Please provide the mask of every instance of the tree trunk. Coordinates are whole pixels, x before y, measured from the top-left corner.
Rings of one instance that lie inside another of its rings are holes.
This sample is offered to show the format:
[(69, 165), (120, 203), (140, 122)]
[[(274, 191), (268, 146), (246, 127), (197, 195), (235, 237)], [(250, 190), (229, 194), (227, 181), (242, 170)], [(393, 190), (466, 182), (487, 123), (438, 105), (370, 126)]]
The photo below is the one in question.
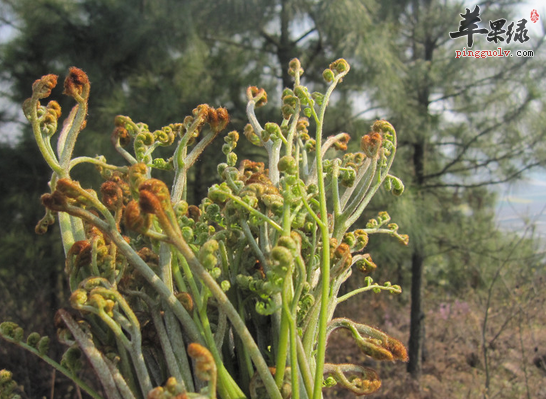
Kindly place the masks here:
[[(411, 302), (410, 325), (410, 336), (408, 345), (409, 359), (407, 370), (416, 381), (421, 377), (422, 371), (422, 366), (424, 335), (424, 317), (422, 301), (423, 270), (424, 266), (424, 242), (415, 242), (412, 256), (411, 281)], [(414, 183), (418, 192), (417, 206), (422, 206), (422, 197), (421, 188), (424, 182), (425, 156), (425, 143), (421, 140), (414, 144), (414, 151), (413, 160), (415, 176)]]
[(294, 49), (294, 45), (290, 39), (289, 23), (291, 17), (289, 7), (288, 0), (281, 0), (281, 29), (280, 42), (277, 51), (278, 60), (281, 67), (283, 88), (292, 87), (293, 79), (288, 73), (288, 65), (293, 57)]
[(419, 379), (422, 371), (422, 350), (424, 338), (424, 314), (422, 310), (422, 293), (423, 271), (423, 263), (424, 258), (420, 248), (415, 248), (412, 258), (411, 308), (410, 335), (408, 347), (409, 351), (409, 361), (407, 366), (407, 370), (414, 379)]

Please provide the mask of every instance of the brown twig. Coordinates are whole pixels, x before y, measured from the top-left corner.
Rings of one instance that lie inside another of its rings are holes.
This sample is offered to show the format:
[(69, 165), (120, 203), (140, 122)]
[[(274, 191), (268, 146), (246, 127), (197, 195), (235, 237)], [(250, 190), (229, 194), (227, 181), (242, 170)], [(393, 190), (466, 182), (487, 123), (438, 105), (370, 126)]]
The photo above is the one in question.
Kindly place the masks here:
[(51, 389), (50, 398), (53, 399), (54, 399), (55, 382), (56, 378), (56, 369), (53, 369), (52, 372), (51, 385)]

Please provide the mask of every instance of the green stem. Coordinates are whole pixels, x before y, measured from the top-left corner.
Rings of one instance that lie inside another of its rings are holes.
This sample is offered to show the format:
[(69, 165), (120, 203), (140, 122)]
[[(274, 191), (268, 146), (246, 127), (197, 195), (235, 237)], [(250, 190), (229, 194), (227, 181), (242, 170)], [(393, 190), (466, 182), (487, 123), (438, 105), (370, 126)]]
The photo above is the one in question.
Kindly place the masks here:
[[(349, 217), (343, 222), (343, 229), (348, 229), (351, 225), (355, 223), (362, 213), (374, 195), (381, 185), (383, 181), (381, 178), (380, 174), (376, 173), (371, 180), (373, 184), (369, 189), (364, 197), (360, 199), (355, 198), (355, 201), (358, 206), (352, 213), (350, 211), (345, 215)], [(350, 206), (346, 211), (349, 211)], [(374, 179), (376, 180), (374, 183)]]
[(182, 199), (186, 191), (186, 180), (187, 170), (185, 166), (185, 160), (187, 153), (187, 148), (185, 145), (185, 136), (181, 139), (173, 156), (174, 165), (175, 169), (175, 174), (173, 184), (171, 191), (171, 199), (173, 204), (175, 204)]
[(303, 260), (300, 254), (298, 254), (295, 260), (296, 264), (298, 267), (298, 272), (296, 280), (296, 289), (293, 298), (292, 297), (291, 312), (292, 314), (296, 314), (297, 310), (297, 307), (302, 291), (303, 293), (304, 283), (307, 279), (305, 265)]
[[(118, 312), (114, 311), (115, 320), (105, 313), (104, 309), (100, 308), (98, 309), (88, 306), (83, 306), (81, 310), (87, 310), (96, 314), (103, 320), (122, 343), (130, 354), (134, 368), (137, 374), (137, 379), (140, 385), (141, 391), (144, 396), (152, 389), (151, 381), (147, 370), (141, 348), (141, 340), (140, 327), (138, 321), (133, 313), (131, 318), (132, 310), (128, 315), (131, 321), (127, 320)], [(118, 293), (115, 297), (125, 312), (128, 306), (123, 306), (124, 298)], [(110, 290), (95, 288), (94, 290), (99, 294), (107, 295), (114, 292)], [(131, 340), (128, 339), (123, 332), (118, 322), (124, 325), (124, 328), (131, 334)]]
[(375, 192), (379, 188), (380, 182), (377, 182), (370, 188), (376, 175), (377, 165), (377, 160), (372, 160), (371, 168), (367, 169), (363, 180), (359, 184), (358, 190), (350, 204), (344, 209), (342, 213), (337, 216), (334, 231), (334, 237), (339, 240), (347, 229), (356, 221)]
[(289, 305), (294, 296), (292, 280), (290, 277), (293, 273), (294, 264), (292, 264), (289, 270), (286, 280), (288, 283), (287, 292), (283, 298), (283, 310), (286, 314), (289, 322), (290, 346), (291, 383), (292, 387), (292, 399), (299, 399), (300, 394), (299, 389), (298, 355), (297, 352), (297, 330), (296, 319), (292, 313)]
[(244, 322), (221, 288), (200, 263), (191, 249), (181, 235), (169, 235), (174, 244), (181, 253), (186, 259), (192, 270), (208, 288), (216, 299), (219, 305), (227, 315), (235, 329), (248, 349), (250, 355), (266, 388), (268, 393), (272, 399), (282, 399), (280, 393), (264, 359), (258, 347)]
[(171, 309), (179, 320), (191, 340), (204, 346), (204, 342), (194, 322), (191, 317), (178, 300), (152, 269), (148, 266), (125, 240), (115, 227), (111, 227), (104, 221), (87, 211), (75, 206), (67, 205), (67, 212), (92, 224), (98, 228), (110, 238), (116, 245), (120, 251), (135, 268), (148, 282), (162, 298)]
[(339, 193), (339, 188), (338, 184), (340, 169), (340, 160), (336, 158), (333, 162), (332, 183), (332, 197), (334, 209), (334, 221), (341, 213), (341, 207)]
[(296, 321), (292, 316), (289, 327), (290, 337), (290, 353), (291, 373), (292, 399), (299, 399), (300, 395), (299, 380), (300, 377), (298, 367), (297, 341), (297, 332)]
[(170, 339), (171, 345), (181, 371), (183, 380), (187, 389), (191, 392), (195, 390), (192, 377), (191, 368), (186, 351), (185, 345), (179, 323), (171, 309), (167, 308), (165, 311), (165, 318), (167, 326), (168, 326), (167, 333)]
[[(252, 377), (254, 373), (254, 370), (250, 356), (246, 347), (243, 343), (240, 337), (235, 337), (236, 341), (236, 349), (243, 389), (247, 391)], [(239, 267), (246, 243), (242, 240), (240, 240), (235, 259), (230, 256), (230, 268), (232, 280), (233, 280), (233, 276), (237, 276), (239, 272)], [(240, 290), (236, 290), (234, 294), (232, 290), (228, 291), (228, 296), (231, 292), (231, 299), (237, 309), (242, 321), (246, 325), (244, 305)], [(227, 250), (224, 241), (219, 241), (222, 257), (222, 261), (227, 263)]]
[(287, 275), (284, 280), (282, 296), (282, 309), (281, 320), (278, 338), (277, 355), (276, 364), (275, 381), (279, 390), (282, 387), (286, 365), (286, 360), (288, 351), (289, 333), (289, 310), (285, 306), (287, 307), (288, 299), (286, 294), (288, 281), (289, 272)]
[(84, 123), (88, 113), (88, 105), (87, 101), (89, 94), (90, 86), (87, 84), (83, 86), (81, 97), (74, 96), (78, 103), (74, 108), (77, 108), (74, 120), (66, 135), (65, 141), (60, 153), (58, 154), (60, 158), (60, 166), (66, 173), (64, 177), (68, 177), (68, 167), (76, 141)]
[(202, 332), (208, 348), (214, 358), (217, 367), (218, 375), (220, 382), (219, 387), (220, 393), (223, 398), (237, 398), (244, 397), (244, 394), (240, 388), (235, 382), (224, 366), (219, 352), (216, 346), (215, 340), (211, 330), (206, 307), (207, 305), (206, 300), (207, 296), (205, 292), (199, 291), (192, 272), (184, 255), (180, 251), (179, 256), (179, 260), (186, 276), (195, 302), (195, 307), (197, 308), (202, 327)]
[(296, 336), (297, 342), (298, 364), (302, 379), (303, 380), (305, 389), (309, 398), (312, 396), (313, 388), (313, 380), (312, 375), (310, 370), (309, 359), (305, 352), (303, 344), (299, 336)]
[(131, 294), (139, 297), (147, 304), (151, 314), (153, 323), (159, 337), (161, 347), (163, 351), (168, 370), (171, 376), (175, 377), (177, 381), (184, 383), (180, 369), (163, 320), (161, 316), (159, 305), (143, 292), (137, 291), (130, 291)]
[(316, 214), (312, 209), (309, 204), (307, 198), (305, 197), (306, 193), (306, 190), (301, 186), (303, 186), (303, 182), (299, 181), (300, 189), (302, 190), (302, 194), (301, 198), (302, 198), (304, 205), (309, 213), (313, 218), (315, 221), (319, 226), (319, 227), (323, 225), (323, 223), (321, 219)]
[(259, 247), (255, 239), (252, 234), (247, 222), (241, 217), (240, 221), (243, 232), (250, 246), (254, 252), (256, 256), (261, 263), (263, 267), (268, 267), (268, 264), (262, 251)]
[(129, 169), (125, 166), (121, 167), (109, 164), (99, 159), (85, 156), (81, 156), (73, 159), (70, 161), (68, 170), (71, 170), (75, 166), (82, 163), (90, 163), (101, 167), (107, 169), (117, 171), (121, 173), (127, 173)]
[(361, 187), (361, 183), (363, 178), (367, 173), (370, 166), (373, 160), (367, 157), (360, 166), (357, 174), (355, 179), (354, 186), (346, 188), (341, 199), (341, 210), (345, 209), (346, 205), (353, 193), (357, 188)]
[(163, 321), (161, 317), (159, 308), (156, 306), (150, 309), (154, 325), (158, 334), (166, 363), (167, 363), (167, 367), (171, 376), (175, 377), (178, 382), (184, 383), (180, 369), (166, 329)]
[(35, 139), (41, 153), (44, 159), (51, 169), (59, 176), (64, 177), (63, 170), (53, 152), (49, 150), (43, 138), (40, 126), (40, 122), (37, 114), (38, 106), (38, 100), (33, 98), (32, 101), (30, 118), (28, 118), (31, 123)]
[(327, 215), (326, 196), (324, 184), (322, 158), (320, 153), (322, 130), (322, 123), (317, 123), (316, 148), (316, 159), (318, 182), (321, 224), (319, 228), (321, 232), (322, 249), (320, 266), (322, 286), (322, 293), (319, 318), (316, 363), (313, 399), (320, 399), (322, 395), (322, 377), (326, 347), (325, 336), (327, 310), (329, 299), (329, 290), (330, 274), (329, 263), (330, 255), (329, 236)]
[(292, 194), (290, 192), (288, 186), (287, 188), (285, 183), (284, 185), (283, 196), (284, 197), (283, 208), (282, 229), (283, 227), (282, 235), (285, 236), (290, 236), (291, 226), (290, 209), (289, 198)]
[(69, 370), (58, 363), (46, 355), (42, 355), (37, 349), (21, 341), (18, 341), (8, 336), (0, 335), (4, 339), (8, 342), (19, 346), (32, 353), (40, 358), (49, 365), (70, 379), (79, 386), (82, 390), (88, 394), (94, 399), (104, 399), (103, 397), (85, 382), (75, 375)]
[(130, 165), (134, 165), (138, 163), (137, 159), (135, 158), (127, 151), (120, 145), (119, 136), (117, 140), (114, 144), (114, 148)]
[[(72, 230), (71, 216), (63, 211), (58, 213), (59, 224), (61, 232), (61, 236), (64, 252), (65, 256), (71, 248), (75, 241), (74, 234)], [(71, 287), (72, 292), (74, 287)]]
[(371, 285), (354, 290), (338, 298), (337, 299), (337, 304), (341, 303), (354, 296), (360, 293), (372, 290), (379, 290), (388, 291), (394, 293), (401, 293), (400, 287), (396, 286), (382, 286), (376, 283)]
[(80, 347), (87, 357), (95, 370), (105, 390), (106, 394), (109, 399), (121, 399), (112, 375), (104, 361), (101, 353), (97, 349), (92, 341), (80, 328), (70, 315), (69, 313), (62, 309), (58, 311), (65, 324), (72, 334), (74, 338), (78, 343)]
[(105, 362), (110, 372), (123, 399), (136, 399), (132, 390), (134, 388), (134, 384), (131, 388), (118, 369), (108, 358), (104, 358)]
[(57, 141), (57, 153), (60, 157), (65, 147), (66, 140), (68, 132), (72, 129), (73, 123), (78, 110), (78, 106), (74, 106), (65, 120)]
[(173, 260), (172, 267), (173, 277), (179, 292), (187, 292), (188, 290), (180, 269), (180, 266), (179, 261), (177, 256)]
[(344, 74), (339, 74), (329, 87), (324, 97), (324, 101), (320, 109), (320, 113), (317, 117), (313, 108), (310, 108), (316, 120), (316, 160), (317, 179), (319, 194), (320, 214), (321, 224), (319, 227), (321, 231), (322, 249), (320, 269), (321, 270), (322, 294), (320, 309), (318, 332), (318, 337), (314, 388), (313, 395), (313, 399), (320, 399), (322, 395), (323, 374), (326, 348), (326, 334), (328, 311), (328, 306), (330, 298), (330, 253), (327, 205), (323, 170), (322, 153), (322, 136), (323, 122), (325, 113), (329, 98), (335, 87)]
[(278, 231), (282, 233), (284, 229), (280, 226), (274, 221), (268, 217), (252, 207), (243, 201), (238, 197), (231, 194), (226, 193), (227, 196), (236, 203), (244, 208), (252, 214), (259, 217), (260, 218), (265, 221), (274, 228)]
[[(126, 381), (133, 391), (133, 392), (140, 393), (137, 387), (133, 370), (129, 361), (128, 353), (123, 344), (116, 336), (117, 349), (120, 357), (119, 368), (125, 381)], [(137, 397), (143, 398), (142, 393)]]
[[(298, 172), (299, 172), (300, 176), (304, 176), (302, 180), (307, 181), (307, 180), (309, 176), (309, 169), (307, 151), (304, 150), (304, 145), (302, 140), (298, 136), (297, 141), (297, 149), (296, 151), (298, 156), (300, 149), (302, 149), (301, 153), (302, 157), (301, 167)], [(296, 157), (297, 161), (300, 158)]]
[(159, 259), (159, 273), (162, 280), (169, 289), (171, 293), (174, 292), (174, 288), (172, 272), (172, 268), (171, 264), (172, 258), (171, 250), (168, 244), (164, 242), (160, 242)]
[(230, 399), (245, 398), (245, 395), (224, 366), (222, 359), (215, 342), (210, 325), (207, 313), (206, 302), (203, 302), (199, 309), (199, 313), (204, 332), (204, 337), (208, 348), (214, 359), (217, 369), (218, 377), (219, 381), (218, 388), (220, 395), (223, 399)]

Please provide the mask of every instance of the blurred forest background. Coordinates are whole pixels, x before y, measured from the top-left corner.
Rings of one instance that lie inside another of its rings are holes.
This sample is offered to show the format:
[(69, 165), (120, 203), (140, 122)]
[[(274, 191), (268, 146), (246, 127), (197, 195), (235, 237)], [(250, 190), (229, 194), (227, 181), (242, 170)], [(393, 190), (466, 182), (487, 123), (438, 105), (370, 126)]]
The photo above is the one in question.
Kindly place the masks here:
[[(373, 279), (400, 284), (405, 292), (398, 296), (367, 294), (342, 306), (340, 312), (379, 328), (409, 344), (410, 363), (376, 365), (384, 384), (375, 398), (546, 398), (546, 303), (544, 246), (531, 216), (518, 231), (499, 227), (495, 215), (498, 185), (524, 179), (528, 172), (546, 167), (546, 59), (543, 9), (537, 23), (530, 22), (531, 5), (510, 0), (481, 2), (481, 27), (489, 28), (489, 21), (505, 18), (508, 23), (527, 18), (528, 42), (490, 43), (484, 35), (474, 35), (474, 49), (534, 50), (534, 57), (488, 58), (455, 58), (455, 50), (469, 47), (465, 37), (451, 40), (449, 32), (458, 31), (462, 13), (478, 3), (443, 0), (211, 0), (0, 0), (0, 241), (0, 321), (12, 320), (27, 330), (55, 336), (53, 321), (56, 309), (67, 306), (68, 289), (63, 274), (64, 258), (57, 228), (40, 237), (33, 230), (44, 212), (38, 197), (48, 190), (49, 169), (43, 162), (19, 106), (30, 95), (32, 82), (46, 73), (56, 73), (63, 78), (71, 65), (85, 70), (92, 81), (88, 124), (81, 136), (76, 155), (104, 154), (112, 163), (121, 162), (109, 146), (114, 116), (122, 113), (155, 129), (180, 120), (200, 103), (226, 107), (233, 118), (230, 128), (241, 131), (246, 122), (244, 89), (253, 84), (267, 89), (270, 103), (260, 111), (262, 120), (280, 121), (279, 94), (292, 83), (286, 71), (289, 60), (298, 56), (305, 70), (303, 82), (313, 89), (322, 90), (322, 70), (340, 56), (351, 63), (351, 73), (340, 87), (327, 117), (326, 135), (349, 132), (355, 145), (376, 118), (388, 119), (397, 129), (400, 147), (393, 171), (406, 183), (406, 191), (400, 199), (378, 194), (366, 217), (385, 209), (410, 237), (409, 247), (402, 247), (387, 238), (374, 238), (368, 248), (379, 267)], [(75, 388), (38, 359), (0, 341), (0, 368), (12, 370), (25, 398), (49, 398), (54, 385), (56, 398), (78, 398)], [(190, 203), (198, 203), (216, 179), (217, 149), (208, 149), (192, 174)], [(341, 333), (329, 344), (328, 355), (340, 362), (358, 360)], [(94, 170), (81, 168), (76, 176), (84, 186), (92, 185)], [(238, 148), (239, 159), (264, 156), (250, 146)], [(72, 105), (56, 91), (54, 95), (66, 112)], [(328, 397), (351, 397), (331, 389)], [(361, 284), (356, 275), (347, 284)]]

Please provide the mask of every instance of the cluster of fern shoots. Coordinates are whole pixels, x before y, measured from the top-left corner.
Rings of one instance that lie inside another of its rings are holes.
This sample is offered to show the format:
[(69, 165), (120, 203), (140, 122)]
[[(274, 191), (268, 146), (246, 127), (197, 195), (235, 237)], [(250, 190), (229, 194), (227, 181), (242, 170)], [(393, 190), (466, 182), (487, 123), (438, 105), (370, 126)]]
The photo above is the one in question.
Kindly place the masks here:
[[(60, 309), (57, 314), (58, 339), (69, 348), (59, 363), (48, 356), (49, 339), (33, 332), (25, 338), (22, 328), (8, 321), (0, 324), (0, 337), (32, 352), (70, 378), (92, 398), (124, 399), (189, 398), (269, 398), (320, 399), (324, 388), (339, 385), (361, 396), (373, 393), (382, 385), (376, 371), (361, 365), (324, 363), (329, 334), (338, 329), (348, 329), (361, 351), (375, 360), (408, 360), (403, 343), (374, 328), (345, 318), (332, 318), (337, 304), (365, 291), (400, 293), (400, 286), (376, 283), (368, 276), (364, 286), (340, 296), (340, 287), (355, 270), (367, 275), (377, 268), (369, 254), (364, 252), (370, 234), (386, 233), (407, 246), (408, 239), (384, 211), (361, 228), (352, 229), (377, 191), (383, 186), (397, 196), (403, 192), (403, 182), (388, 173), (396, 153), (396, 132), (387, 121), (377, 121), (360, 140), (361, 152), (347, 153), (348, 134), (341, 133), (322, 140), (325, 112), (332, 92), (349, 71), (349, 64), (341, 58), (325, 69), (326, 93), (311, 92), (299, 82), (303, 69), (296, 58), (289, 63), (295, 86), (282, 92), (282, 123), (260, 124), (254, 110), (268, 103), (266, 91), (253, 86), (246, 90), (248, 121), (243, 136), (267, 152), (267, 162), (239, 161), (234, 151), (241, 136), (235, 130), (225, 134), (218, 171), (219, 183), (211, 186), (206, 197), (198, 205), (186, 202), (188, 172), (206, 148), (230, 123), (227, 109), (200, 105), (182, 121), (152, 132), (146, 124), (133, 122), (128, 116), (116, 116), (112, 143), (127, 165), (113, 166), (103, 157), (71, 157), (78, 135), (86, 126), (90, 85), (87, 75), (79, 68), (71, 68), (63, 90), (77, 102), (64, 122), (54, 151), (50, 140), (57, 131), (61, 108), (55, 100), (42, 105), (58, 82), (55, 75), (45, 75), (33, 84), (32, 96), (22, 106), (43, 156), (52, 171), (49, 192), (41, 197), (47, 212), (36, 228), (43, 234), (52, 223), (59, 222), (66, 259), (65, 273), (71, 290), (70, 305), (77, 312)], [(81, 163), (92, 163), (104, 180), (98, 191), (80, 186), (70, 175), (72, 169)], [(11, 374), (2, 370), (0, 384), (7, 397), (17, 398)], [(173, 171), (172, 187), (152, 176), (155, 169)], [(153, 157), (159, 146), (175, 146), (172, 158)], [(81, 378), (93, 369), (95, 379)], [(97, 381), (97, 387), (84, 381)]]

